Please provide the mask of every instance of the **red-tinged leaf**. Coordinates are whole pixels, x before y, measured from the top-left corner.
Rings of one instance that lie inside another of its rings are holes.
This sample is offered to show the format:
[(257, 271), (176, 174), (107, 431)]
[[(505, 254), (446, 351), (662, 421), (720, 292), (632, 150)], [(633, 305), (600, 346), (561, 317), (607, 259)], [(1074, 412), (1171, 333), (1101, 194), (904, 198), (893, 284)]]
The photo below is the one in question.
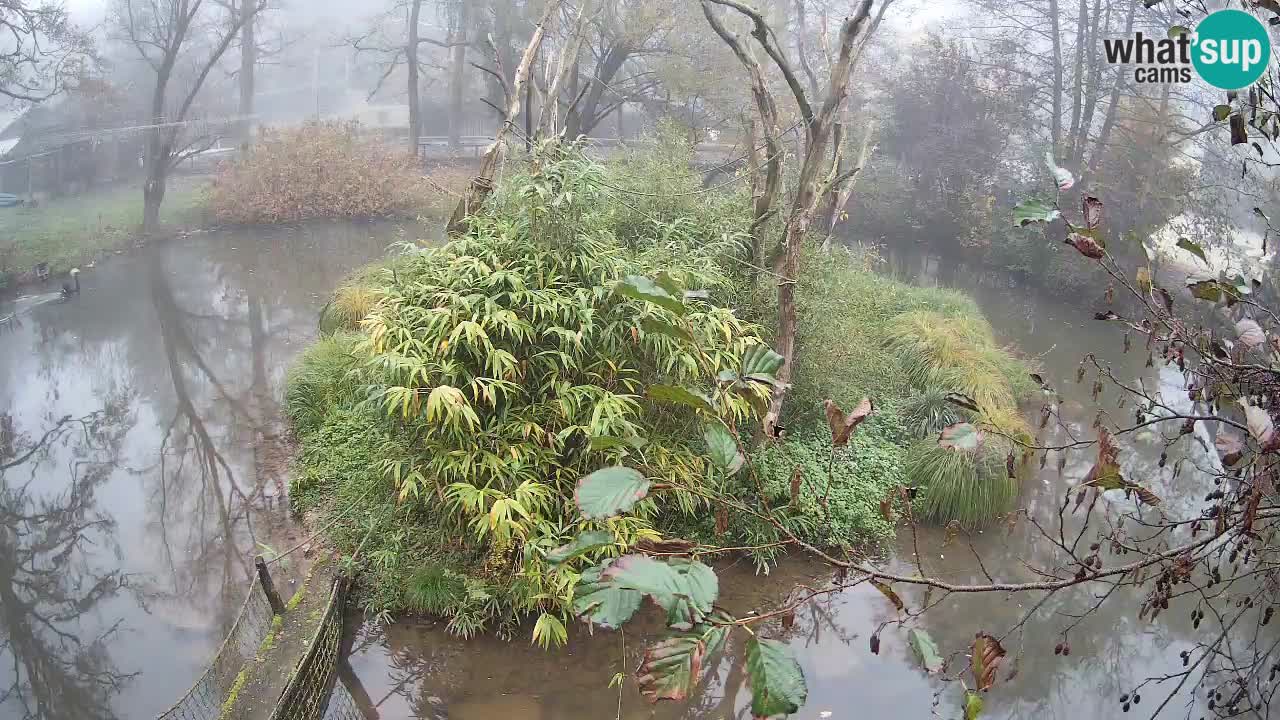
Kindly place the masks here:
[(1258, 323), (1251, 319), (1246, 318), (1237, 322), (1235, 328), (1237, 332), (1239, 341), (1247, 348), (1251, 349), (1263, 345), (1266, 341), (1266, 335)]
[(1215, 446), (1220, 454), (1224, 466), (1231, 467), (1238, 463), (1243, 456), (1245, 445), (1241, 437), (1226, 431), (1220, 431), (1215, 441)]
[(977, 690), (984, 691), (990, 689), (995, 683), (999, 666), (1006, 653), (999, 640), (985, 632), (979, 632), (976, 636), (972, 646), (971, 659), (971, 667)]
[(1252, 436), (1257, 442), (1264, 452), (1273, 449), (1277, 439), (1277, 435), (1272, 418), (1266, 410), (1250, 404), (1246, 398), (1240, 398), (1239, 402), (1244, 409), (1247, 426)]
[(855, 428), (874, 412), (874, 405), (869, 398), (864, 398), (853, 412), (847, 415), (831, 400), (826, 400), (824, 405), (834, 447), (845, 447)]
[(1099, 225), (1102, 219), (1103, 209), (1103, 204), (1101, 200), (1093, 196), (1087, 195), (1082, 196), (1082, 206), (1083, 214), (1086, 224), (1089, 229), (1096, 229)]
[(1260, 487), (1255, 486), (1250, 495), (1243, 516), (1241, 525), (1242, 531), (1246, 535), (1251, 533), (1257, 514), (1263, 494)]
[(886, 521), (891, 523), (894, 522), (894, 514), (892, 502), (891, 498), (885, 498), (880, 501), (880, 512), (882, 516)]
[(899, 595), (888, 585), (876, 580), (872, 580), (871, 584), (885, 596), (894, 606), (900, 612), (905, 611), (905, 604)]
[(1082, 255), (1091, 259), (1102, 259), (1105, 255), (1105, 251), (1098, 241), (1085, 235), (1073, 232), (1069, 234), (1065, 243), (1071, 245)]
[(665, 699), (680, 701), (685, 700), (699, 681), (706, 652), (706, 646), (699, 632), (674, 636), (660, 642), (645, 650), (637, 679), (640, 691), (652, 703)]
[(963, 422), (946, 427), (939, 435), (939, 445), (945, 448), (959, 451), (976, 452), (981, 445), (982, 435), (981, 431), (971, 423)]
[(1045, 157), (1045, 161), (1053, 176), (1059, 191), (1064, 191), (1068, 190), (1073, 186), (1075, 181), (1070, 171), (1057, 165), (1051, 151), (1046, 151)]

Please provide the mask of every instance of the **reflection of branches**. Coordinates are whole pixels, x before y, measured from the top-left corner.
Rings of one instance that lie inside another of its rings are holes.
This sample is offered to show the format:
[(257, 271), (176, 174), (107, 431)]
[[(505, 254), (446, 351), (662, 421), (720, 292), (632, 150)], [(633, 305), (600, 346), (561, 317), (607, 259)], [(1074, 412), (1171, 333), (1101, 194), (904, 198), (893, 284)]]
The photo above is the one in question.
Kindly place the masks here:
[[(123, 406), (107, 408), (79, 418), (64, 417), (27, 448), (17, 451), (21, 437), (5, 443), (6, 454), (17, 456), (0, 467), (0, 645), (12, 664), (12, 680), (0, 694), (0, 708), (16, 708), (24, 720), (72, 720), (114, 717), (110, 700), (133, 675), (118, 673), (111, 665), (106, 646), (117, 630), (118, 622), (90, 637), (83, 637), (83, 617), (125, 588), (127, 577), (118, 571), (97, 574), (84, 562), (84, 546), (114, 529), (114, 522), (95, 511), (95, 490), (108, 476), (127, 424)], [(69, 488), (59, 495), (36, 497), (29, 493), (31, 482), (15, 487), (4, 480), (4, 471), (45, 456), (58, 441), (74, 436), (67, 431), (77, 424), (83, 431), (73, 449), (75, 455)], [(86, 461), (86, 454), (106, 448), (112, 455), (105, 461)]]

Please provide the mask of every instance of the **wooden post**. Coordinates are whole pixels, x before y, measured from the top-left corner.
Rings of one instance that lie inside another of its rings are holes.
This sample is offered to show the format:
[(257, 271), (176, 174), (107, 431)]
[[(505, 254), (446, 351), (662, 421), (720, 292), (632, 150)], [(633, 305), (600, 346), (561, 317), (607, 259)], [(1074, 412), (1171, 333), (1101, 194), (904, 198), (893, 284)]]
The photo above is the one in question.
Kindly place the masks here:
[(257, 569), (258, 579), (266, 596), (274, 614), (280, 615), (284, 613), (285, 607), (280, 596), (274, 587), (273, 582), (263, 558), (260, 555), (255, 558), (255, 564)]

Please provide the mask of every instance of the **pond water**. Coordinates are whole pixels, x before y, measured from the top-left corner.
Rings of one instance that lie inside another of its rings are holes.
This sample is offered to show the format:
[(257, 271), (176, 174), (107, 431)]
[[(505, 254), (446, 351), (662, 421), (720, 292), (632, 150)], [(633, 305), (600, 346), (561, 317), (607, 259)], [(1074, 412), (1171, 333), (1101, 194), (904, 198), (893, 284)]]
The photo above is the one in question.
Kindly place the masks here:
[[(0, 675), (0, 718), (151, 718), (188, 688), (223, 635), (239, 601), (259, 543), (280, 547), (298, 537), (278, 499), (284, 493), (284, 432), (278, 405), (283, 375), (293, 355), (314, 338), (317, 313), (334, 285), (352, 269), (382, 254), (405, 231), (392, 225), (331, 224), (279, 230), (201, 234), (113, 259), (83, 274), (83, 295), (63, 304), (51, 293), (0, 304), (0, 354)], [(549, 720), (589, 718), (736, 718), (750, 715), (742, 644), (733, 640), (690, 701), (653, 706), (642, 700), (630, 676), (659, 623), (652, 617), (623, 633), (574, 631), (567, 649), (549, 653), (529, 644), (526, 631), (509, 642), (489, 636), (463, 641), (432, 622), (404, 622), (385, 627), (354, 617), (343, 681), (368, 718), (499, 718)], [(1086, 588), (1057, 594), (1005, 642), (1018, 673), (988, 694), (984, 717), (1121, 717), (1118, 696), (1141, 679), (1179, 667), (1177, 652), (1194, 638), (1187, 612), (1168, 612), (1156, 623), (1137, 621), (1138, 597), (1121, 594), (1070, 630), (1071, 658), (1053, 655), (1062, 630), (1095, 599)], [(867, 649), (871, 633), (898, 615), (878, 591), (862, 586), (803, 605), (790, 626), (767, 625), (765, 634), (786, 639), (797, 649), (809, 680), (810, 698), (799, 718), (958, 716), (959, 682), (917, 670), (901, 627), (885, 628), (879, 657)], [(1091, 313), (925, 256), (896, 258), (889, 269), (913, 281), (954, 285), (974, 292), (1003, 340), (1040, 359), (1046, 379), (1066, 397), (1061, 413), (1070, 423), (1045, 438), (1092, 437), (1090, 383), (1073, 382), (1081, 352), (1090, 348), (1112, 363), (1119, 377), (1178, 386), (1178, 374), (1145, 367), (1145, 349), (1122, 353), (1119, 330), (1088, 319)], [(1028, 580), (1034, 567), (1052, 565), (1052, 550), (1026, 520), (950, 540), (934, 529), (901, 535), (893, 564), (909, 570), (916, 546), (926, 571), (956, 581)], [(932, 596), (898, 587), (909, 608), (938, 603), (922, 621), (958, 673), (974, 631), (1003, 634), (1027, 613), (1034, 596)], [(761, 578), (745, 562), (722, 568), (722, 603), (736, 613), (770, 608), (830, 578), (823, 565), (795, 557)], [(1158, 439), (1148, 435), (1125, 442), (1124, 470), (1164, 497), (1170, 513), (1185, 513), (1205, 490), (1195, 473), (1157, 467)], [(1027, 474), (1021, 503), (1043, 524), (1056, 518), (1063, 490), (1086, 473), (1093, 458), (1077, 452)], [(1185, 716), (1189, 710), (1179, 696), (1161, 716)], [(1141, 708), (1145, 717), (1163, 698), (1153, 687)], [(1124, 417), (1132, 413), (1104, 394), (1101, 406)], [(615, 672), (629, 675), (621, 688), (608, 687)], [(1197, 452), (1190, 460), (1211, 463), (1213, 453)]]
[[(406, 718), (569, 720), (621, 717), (719, 720), (751, 716), (743, 644), (732, 641), (688, 702), (651, 705), (641, 697), (632, 679), (647, 642), (661, 629), (658, 617), (622, 633), (575, 631), (566, 650), (548, 653), (529, 643), (527, 630), (509, 642), (489, 636), (463, 641), (429, 620), (382, 627), (356, 618), (349, 679), (370, 717), (394, 720)], [(871, 654), (868, 641), (881, 623), (898, 619), (893, 607), (876, 589), (863, 585), (803, 605), (791, 625), (765, 624), (764, 635), (786, 639), (797, 650), (809, 684), (809, 701), (796, 718), (959, 717), (962, 688), (955, 679), (968, 664), (966, 652), (977, 630), (1003, 636), (1030, 611), (1040, 595), (950, 595), (897, 588), (910, 609), (935, 604), (918, 625), (928, 630), (950, 661), (950, 673), (928, 677), (912, 659), (904, 628), (892, 624), (883, 631), (880, 655)], [(1056, 656), (1053, 649), (1078, 614), (1098, 601), (1086, 587), (1057, 593), (1003, 643), (1010, 653), (1000, 684), (987, 695), (983, 718), (1125, 718), (1118, 698), (1143, 679), (1181, 669), (1178, 652), (1193, 641), (1189, 607), (1164, 614), (1156, 623), (1136, 619), (1141, 596), (1123, 591), (1067, 632), (1071, 656)], [(914, 283), (960, 287), (975, 295), (1003, 341), (1038, 359), (1046, 381), (1064, 395), (1061, 411), (1067, 427), (1043, 435), (1047, 443), (1093, 437), (1092, 422), (1098, 408), (1132, 419), (1132, 409), (1119, 409), (1115, 394), (1091, 401), (1091, 376), (1078, 386), (1074, 378), (1082, 354), (1091, 349), (1111, 365), (1119, 379), (1160, 384), (1173, 398), (1182, 381), (1178, 373), (1145, 367), (1147, 352), (1139, 342), (1125, 354), (1119, 329), (1094, 321), (1084, 301), (1068, 307), (1036, 293), (934, 257), (912, 254), (893, 258), (884, 270)], [(1053, 550), (1028, 518), (950, 539), (937, 528), (901, 533), (890, 566), (910, 574), (916, 547), (926, 572), (959, 584), (995, 581), (1022, 582), (1039, 579), (1029, 568), (1053, 566)], [(819, 563), (794, 556), (766, 577), (756, 576), (748, 562), (721, 569), (721, 602), (733, 612), (769, 610), (804, 596), (797, 584), (818, 587), (832, 575)], [(1173, 466), (1181, 456), (1171, 451), (1167, 467), (1158, 468), (1159, 438), (1149, 433), (1124, 443), (1123, 471), (1162, 496), (1170, 513), (1187, 513), (1208, 490), (1189, 466), (1174, 484)], [(1066, 453), (1061, 473), (1053, 454), (1042, 471), (1035, 462), (1026, 473), (1020, 504), (1044, 527), (1054, 527), (1065, 487), (1080, 481), (1092, 465), (1093, 452)], [(1149, 687), (1137, 712), (1148, 717), (1165, 698), (1159, 687)], [(1183, 717), (1198, 707), (1179, 695), (1158, 716)], [(1114, 514), (1134, 507), (1121, 498), (1109, 498), (1094, 512)], [(1187, 462), (1216, 462), (1216, 454), (1197, 449)], [(628, 674), (622, 689), (609, 687), (615, 672)], [(1196, 447), (1213, 448), (1207, 435)], [(1016, 666), (1016, 678), (1003, 679)]]
[(314, 338), (318, 312), (333, 287), (352, 269), (381, 255), (402, 233), (395, 225), (330, 224), (250, 232), (232, 230), (201, 234), (112, 258), (81, 274), (82, 294), (60, 303), (55, 282), (24, 297), (0, 301), (0, 363), (0, 678), (0, 717), (49, 719), (152, 718), (189, 688), (220, 641), (243, 598), (257, 543), (284, 544), (296, 535), (283, 506), (287, 447), (277, 405), (284, 373), (294, 355)]

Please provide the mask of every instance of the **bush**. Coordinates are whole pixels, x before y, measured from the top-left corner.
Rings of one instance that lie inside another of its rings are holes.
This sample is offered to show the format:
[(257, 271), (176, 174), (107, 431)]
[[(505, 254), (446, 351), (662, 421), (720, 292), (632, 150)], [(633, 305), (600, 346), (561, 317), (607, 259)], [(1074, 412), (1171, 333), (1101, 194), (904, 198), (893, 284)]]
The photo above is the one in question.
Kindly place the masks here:
[[(336, 325), (360, 324), (357, 343), (341, 332), (306, 353), (291, 378), (287, 404), (306, 446), (326, 442), (340, 449), (312, 449), (304, 465), (350, 468), (349, 478), (329, 481), (330, 471), (303, 473), (299, 489), (326, 518), (355, 507), (354, 517), (382, 518), (366, 550), (380, 586), (372, 588), (370, 604), (380, 609), (438, 611), (445, 606), (453, 628), (464, 635), (492, 622), (510, 628), (527, 612), (565, 613), (576, 575), (570, 567), (547, 562), (546, 554), (586, 530), (608, 530), (623, 546), (658, 537), (650, 525), (662, 504), (677, 512), (694, 510), (702, 501), (687, 492), (648, 497), (627, 519), (585, 520), (572, 504), (576, 480), (587, 472), (627, 459), (646, 474), (697, 488), (710, 482), (693, 414), (644, 399), (643, 388), (655, 383), (706, 385), (721, 371), (737, 367), (746, 348), (759, 342), (755, 328), (708, 300), (689, 300), (683, 314), (616, 293), (611, 285), (630, 275), (656, 275), (646, 259), (654, 247), (622, 248), (610, 229), (612, 207), (600, 190), (601, 167), (573, 154), (532, 164), (525, 173), (507, 177), (465, 235), (440, 248), (411, 250), (394, 261), (394, 269), (363, 273), (342, 290), (327, 313)], [(707, 249), (677, 233), (661, 234), (673, 259), (662, 282), (713, 290), (712, 299), (734, 284)], [(751, 420), (750, 397), (728, 397), (722, 410), (744, 422)], [(678, 324), (696, 337), (696, 350), (659, 329)], [(350, 552), (364, 540), (346, 526), (338, 546)], [(307, 492), (328, 482), (343, 483), (337, 491)], [(364, 417), (368, 427), (358, 434), (346, 426)], [(340, 497), (340, 506), (324, 502), (324, 497)]]
[(217, 221), (235, 223), (278, 223), (341, 217), (369, 217), (424, 212), (441, 193), (424, 179), (415, 157), (374, 140), (360, 138), (358, 126), (350, 123), (312, 122), (295, 128), (279, 129), (263, 128), (248, 154), (223, 168), (215, 180), (210, 198), (211, 209)]

